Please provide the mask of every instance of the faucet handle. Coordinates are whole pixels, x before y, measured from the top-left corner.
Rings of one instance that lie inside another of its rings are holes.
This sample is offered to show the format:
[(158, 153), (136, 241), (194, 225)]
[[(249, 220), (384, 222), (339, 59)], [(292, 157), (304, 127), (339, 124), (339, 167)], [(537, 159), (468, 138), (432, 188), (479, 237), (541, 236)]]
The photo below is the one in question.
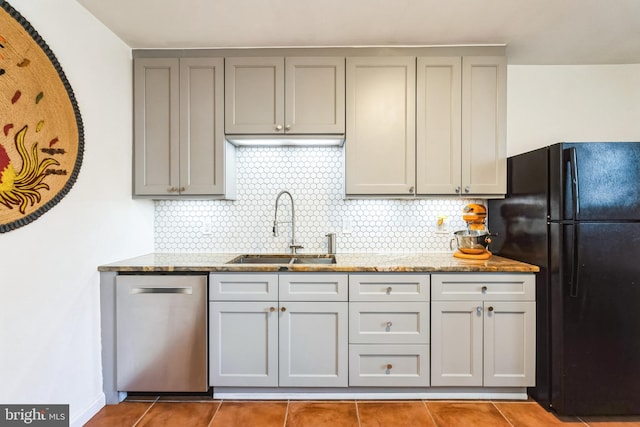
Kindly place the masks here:
[(291, 249), (291, 253), (294, 254), (296, 253), (298, 249), (300, 249), (304, 248), (304, 246), (299, 244), (293, 243), (289, 245), (290, 249)]

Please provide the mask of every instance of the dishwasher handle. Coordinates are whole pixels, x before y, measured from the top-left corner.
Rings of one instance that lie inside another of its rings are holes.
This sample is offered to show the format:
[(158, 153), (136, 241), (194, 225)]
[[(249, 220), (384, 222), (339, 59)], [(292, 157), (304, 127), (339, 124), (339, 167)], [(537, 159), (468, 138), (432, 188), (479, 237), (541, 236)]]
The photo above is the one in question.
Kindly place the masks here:
[(132, 287), (130, 291), (131, 294), (186, 294), (190, 295), (193, 294), (193, 287)]

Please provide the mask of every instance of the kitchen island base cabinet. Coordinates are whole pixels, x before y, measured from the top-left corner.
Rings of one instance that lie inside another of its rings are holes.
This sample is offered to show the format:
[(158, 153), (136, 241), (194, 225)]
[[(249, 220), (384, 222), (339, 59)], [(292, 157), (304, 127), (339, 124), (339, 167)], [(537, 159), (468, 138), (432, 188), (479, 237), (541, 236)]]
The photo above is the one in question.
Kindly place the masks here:
[[(210, 279), (210, 331), (210, 386), (257, 387), (346, 387), (348, 380), (348, 308), (346, 300), (347, 279), (345, 275), (323, 274), (211, 274)], [(255, 296), (250, 296), (251, 292), (233, 292), (234, 289), (254, 290)], [(278, 284), (277, 293), (273, 293), (269, 284)], [(295, 292), (305, 285), (308, 292)], [(266, 301), (251, 301), (253, 299), (273, 298)], [(226, 301), (216, 301), (215, 297), (223, 297)]]
[(478, 274), (474, 275), (432, 275), (432, 320), (431, 335), (432, 349), (431, 386), (450, 386), (521, 387), (533, 386), (535, 379), (535, 309), (534, 292), (535, 280), (533, 275)]

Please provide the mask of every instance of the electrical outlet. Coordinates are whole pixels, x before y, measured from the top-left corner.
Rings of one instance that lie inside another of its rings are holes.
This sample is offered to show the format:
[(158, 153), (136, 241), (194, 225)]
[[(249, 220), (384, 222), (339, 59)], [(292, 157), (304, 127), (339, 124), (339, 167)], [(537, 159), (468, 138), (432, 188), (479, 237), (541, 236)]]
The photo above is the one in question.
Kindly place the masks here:
[(200, 228), (202, 236), (203, 235), (211, 235), (213, 234), (211, 222), (209, 221), (202, 221), (200, 225), (202, 226)]

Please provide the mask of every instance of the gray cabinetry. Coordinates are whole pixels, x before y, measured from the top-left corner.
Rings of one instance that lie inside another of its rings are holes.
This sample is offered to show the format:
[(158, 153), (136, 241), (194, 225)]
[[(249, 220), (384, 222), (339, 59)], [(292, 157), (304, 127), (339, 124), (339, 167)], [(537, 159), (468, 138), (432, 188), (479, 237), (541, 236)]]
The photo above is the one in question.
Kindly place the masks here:
[(432, 327), (431, 331), (432, 351), (431, 386), (499, 386), (520, 387), (533, 386), (535, 379), (535, 280), (532, 274), (433, 274), (432, 279)]
[(338, 274), (229, 274), (210, 275), (210, 382), (211, 386), (294, 387), (346, 387), (348, 378), (347, 276)]
[(268, 57), (228, 57), (226, 61), (225, 130), (228, 135), (241, 134), (282, 135), (344, 134), (344, 57), (284, 57), (270, 56)]
[(417, 194), (438, 194), (479, 195), (483, 196), (502, 195), (506, 193), (506, 58), (502, 56), (465, 56), (461, 57), (417, 57)]
[(346, 173), (346, 193), (353, 195), (413, 195), (415, 191), (415, 57), (348, 57), (347, 61), (346, 84), (346, 115), (347, 119), (345, 151)]
[(462, 164), (461, 195), (504, 195), (506, 191), (506, 128), (507, 74), (506, 57), (502, 56), (498, 57), (464, 56), (462, 60), (462, 143), (461, 158)]
[(232, 147), (225, 143), (223, 129), (224, 112), (223, 101), (224, 79), (223, 58), (135, 58), (134, 63), (134, 195), (161, 198), (197, 196), (234, 197), (235, 189), (230, 178), (233, 173), (233, 161), (226, 161)]
[(347, 58), (347, 103), (346, 194), (351, 195), (405, 195), (441, 195), (482, 196), (503, 195), (506, 191), (506, 58), (502, 56), (454, 56), (450, 57), (420, 56), (416, 57), (363, 57)]
[(430, 339), (429, 302), (429, 276), (418, 274), (353, 274), (349, 276), (350, 283), (349, 322), (349, 386), (382, 386), (386, 387), (429, 386), (429, 343)]

